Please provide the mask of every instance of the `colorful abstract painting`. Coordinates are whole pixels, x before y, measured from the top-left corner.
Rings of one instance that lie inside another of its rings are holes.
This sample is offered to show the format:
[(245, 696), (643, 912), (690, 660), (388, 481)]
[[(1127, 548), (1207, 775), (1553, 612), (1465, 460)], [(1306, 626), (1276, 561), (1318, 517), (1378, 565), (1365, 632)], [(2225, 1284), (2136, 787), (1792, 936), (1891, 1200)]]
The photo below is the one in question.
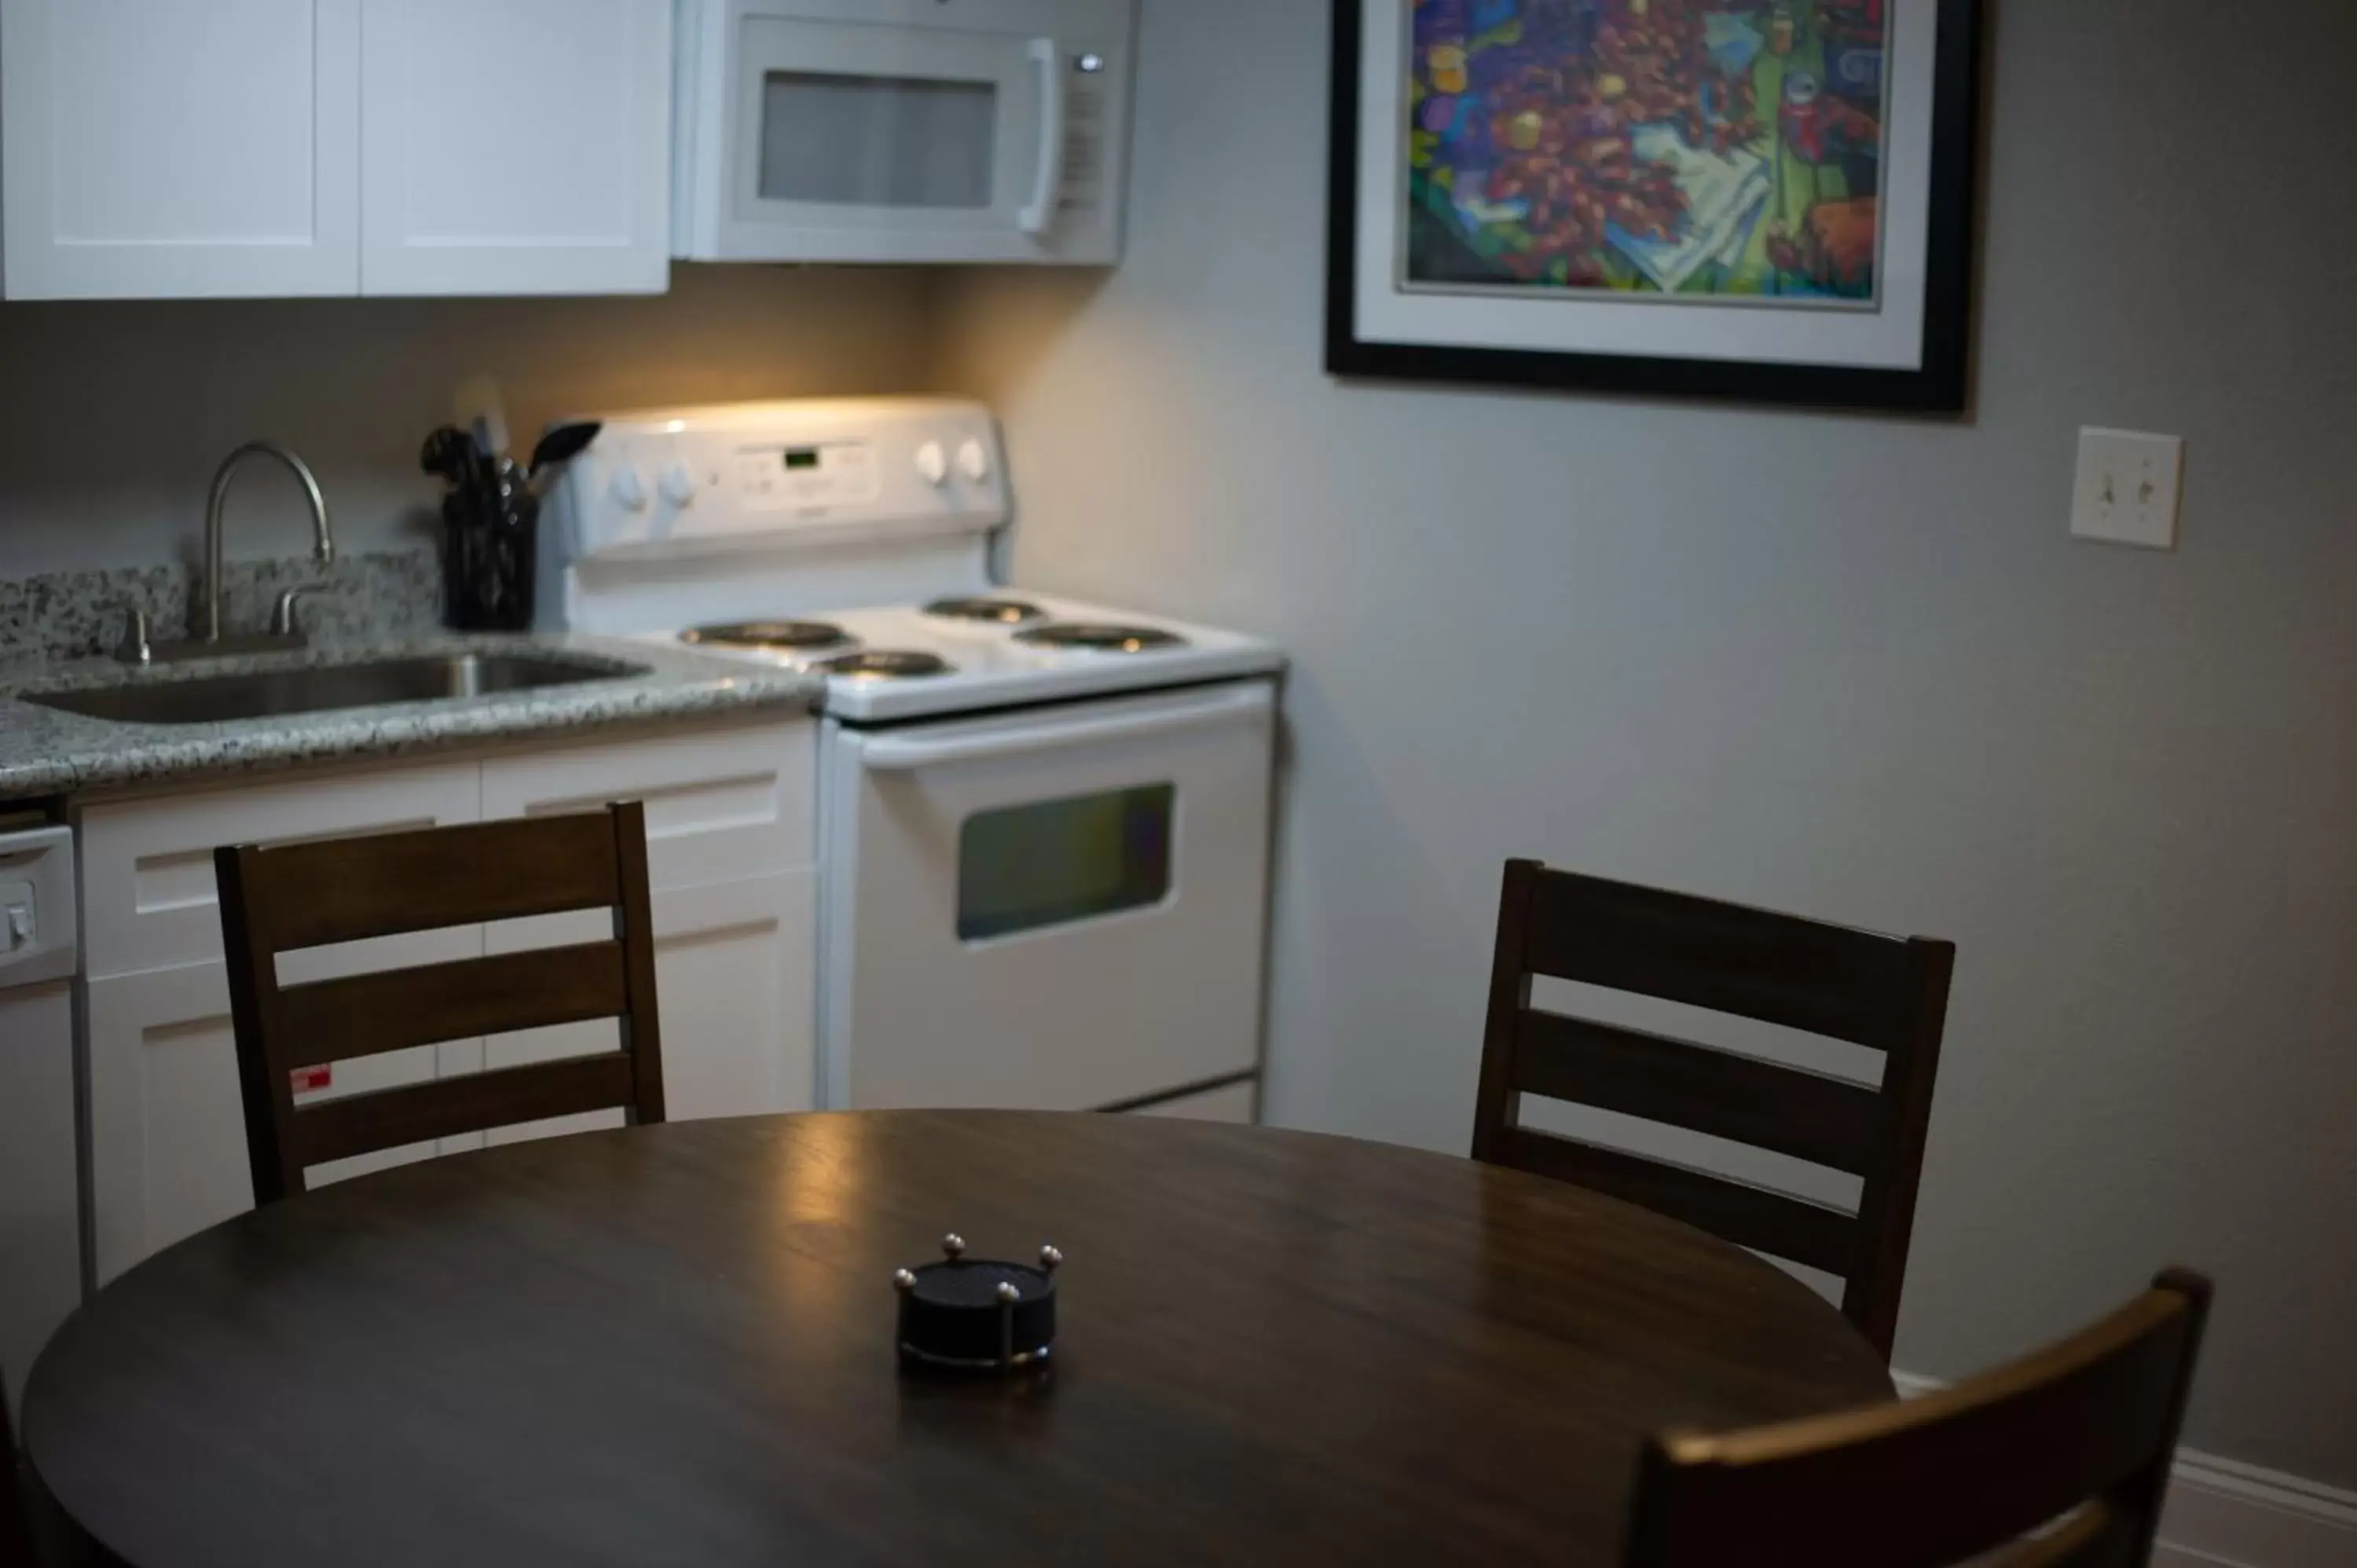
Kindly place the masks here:
[(1871, 308), (1879, 298), (1886, 76), (1894, 7), (1885, 0), (1413, 0), (1410, 17), (1406, 220), (1401, 287), (1432, 291), (1612, 291), (1674, 301)]

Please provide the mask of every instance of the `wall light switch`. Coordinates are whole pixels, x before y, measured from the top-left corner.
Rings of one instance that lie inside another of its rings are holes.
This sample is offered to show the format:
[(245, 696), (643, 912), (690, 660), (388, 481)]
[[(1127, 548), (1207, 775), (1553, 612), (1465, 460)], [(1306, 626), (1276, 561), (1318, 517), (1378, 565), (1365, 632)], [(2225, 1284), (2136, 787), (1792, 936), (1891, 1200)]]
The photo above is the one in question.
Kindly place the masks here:
[(2166, 550), (2176, 547), (2185, 446), (2179, 437), (2088, 427), (2081, 432), (2072, 533), (2090, 540)]

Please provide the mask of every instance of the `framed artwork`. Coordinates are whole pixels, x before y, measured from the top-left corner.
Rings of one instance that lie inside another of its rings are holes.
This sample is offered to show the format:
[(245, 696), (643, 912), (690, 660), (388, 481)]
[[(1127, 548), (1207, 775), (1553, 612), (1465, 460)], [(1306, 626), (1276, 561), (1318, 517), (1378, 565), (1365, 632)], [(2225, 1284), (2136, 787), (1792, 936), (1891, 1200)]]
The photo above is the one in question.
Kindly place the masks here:
[(1336, 374), (1695, 395), (1844, 407), (1955, 412), (1966, 404), (1981, 0), (1336, 0), (1327, 368)]

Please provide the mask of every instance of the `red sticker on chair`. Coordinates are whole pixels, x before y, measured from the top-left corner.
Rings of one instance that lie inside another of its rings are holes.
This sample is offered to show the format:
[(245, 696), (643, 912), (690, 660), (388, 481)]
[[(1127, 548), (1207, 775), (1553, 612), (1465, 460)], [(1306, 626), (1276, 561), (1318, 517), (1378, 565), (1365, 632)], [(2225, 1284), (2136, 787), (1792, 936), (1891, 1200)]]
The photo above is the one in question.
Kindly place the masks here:
[(329, 1064), (296, 1069), (290, 1072), (291, 1086), (294, 1092), (299, 1094), (325, 1090), (331, 1086), (333, 1067)]

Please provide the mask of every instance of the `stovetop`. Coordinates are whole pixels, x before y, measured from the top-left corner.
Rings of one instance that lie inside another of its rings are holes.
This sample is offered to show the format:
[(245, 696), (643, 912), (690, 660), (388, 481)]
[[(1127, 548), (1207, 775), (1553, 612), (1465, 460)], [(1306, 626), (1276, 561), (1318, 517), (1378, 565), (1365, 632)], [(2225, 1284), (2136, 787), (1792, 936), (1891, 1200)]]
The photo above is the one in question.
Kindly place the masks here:
[(827, 713), (853, 724), (897, 722), (1269, 673), (1283, 668), (1283, 655), (1270, 645), (1243, 635), (1027, 593), (993, 593), (906, 606), (885, 606), (648, 634), (649, 640), (690, 641), (705, 654), (809, 670), (828, 675)]

